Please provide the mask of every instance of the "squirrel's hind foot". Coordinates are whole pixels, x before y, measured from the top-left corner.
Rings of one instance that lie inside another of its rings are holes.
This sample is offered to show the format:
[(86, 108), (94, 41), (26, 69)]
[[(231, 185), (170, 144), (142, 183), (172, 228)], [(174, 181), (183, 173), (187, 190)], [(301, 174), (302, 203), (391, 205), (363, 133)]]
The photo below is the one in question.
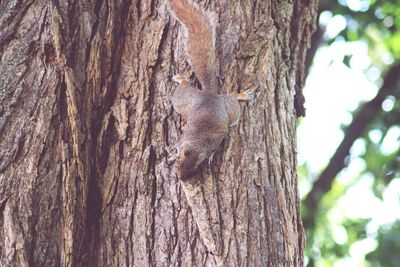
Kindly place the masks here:
[(177, 82), (178, 84), (189, 83), (189, 78), (187, 76), (180, 74), (176, 74), (178, 75), (175, 75), (172, 77), (173, 81)]

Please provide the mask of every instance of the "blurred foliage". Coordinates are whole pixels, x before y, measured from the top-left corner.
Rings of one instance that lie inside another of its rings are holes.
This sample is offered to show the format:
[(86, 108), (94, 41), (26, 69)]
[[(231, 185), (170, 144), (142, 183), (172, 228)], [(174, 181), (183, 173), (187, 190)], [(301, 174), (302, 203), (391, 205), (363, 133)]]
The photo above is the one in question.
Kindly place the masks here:
[(400, 5), (398, 0), (388, 0), (384, 1), (368, 0), (341, 0), (337, 1), (325, 0), (320, 0), (320, 12), (328, 11), (333, 15), (338, 15), (344, 17), (346, 21), (346, 27), (336, 36), (327, 40), (330, 43), (343, 38), (347, 41), (357, 41), (361, 39), (365, 40), (368, 44), (370, 52), (370, 57), (374, 64), (382, 63), (382, 59), (387, 60), (381, 55), (390, 56), (396, 59), (400, 59)]
[(389, 267), (394, 266), (400, 266), (400, 220), (395, 222), (395, 223), (388, 227), (383, 227), (378, 231), (378, 235), (377, 239), (379, 244), (376, 250), (372, 252), (367, 255), (367, 260), (376, 266)]
[[(370, 253), (366, 256), (362, 266), (380, 266), (385, 267), (400, 266), (400, 220), (390, 226), (382, 226), (372, 234), (366, 230), (371, 224), (369, 218), (348, 218), (344, 216), (335, 217), (339, 204), (345, 197), (347, 191), (361, 180), (372, 177), (372, 181), (369, 187), (373, 197), (382, 200), (385, 190), (392, 180), (400, 177), (400, 147), (387, 147), (388, 140), (400, 142), (400, 85), (397, 84), (398, 89), (383, 102), (381, 109), (376, 111), (376, 118), (361, 139), (365, 148), (360, 154), (350, 156), (349, 165), (355, 158), (363, 160), (365, 168), (359, 175), (344, 183), (335, 180), (330, 191), (324, 195), (315, 215), (316, 223), (314, 229), (307, 229), (306, 263), (310, 266), (333, 266), (344, 259), (351, 258), (351, 248), (363, 243), (374, 244), (370, 246)], [(365, 71), (366, 77), (376, 83), (378, 87), (382, 84), (383, 74), (394, 65), (400, 63), (400, 0), (389, 0), (385, 1), (371, 0), (341, 0), (337, 1), (321, 0), (319, 5), (320, 11), (320, 24), (323, 29), (328, 29), (334, 19), (345, 21), (343, 27), (335, 34), (324, 34), (322, 42), (327, 45), (337, 42), (365, 42), (368, 46), (368, 54), (371, 64)], [(299, 177), (311, 177), (306, 164), (298, 167)], [(350, 52), (343, 55), (343, 62), (347, 67), (352, 68), (352, 56)], [(303, 204), (303, 215), (307, 215), (308, 208)], [(371, 73), (378, 73), (378, 78), (371, 79)], [(359, 110), (363, 103), (359, 107), (353, 114)], [(400, 192), (398, 201), (400, 202)]]

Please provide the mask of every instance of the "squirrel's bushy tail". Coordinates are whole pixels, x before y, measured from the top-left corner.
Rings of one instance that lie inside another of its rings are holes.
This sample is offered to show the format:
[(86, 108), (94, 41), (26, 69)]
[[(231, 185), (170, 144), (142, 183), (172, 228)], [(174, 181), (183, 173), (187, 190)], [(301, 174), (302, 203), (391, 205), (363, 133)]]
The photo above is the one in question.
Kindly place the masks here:
[(213, 18), (200, 10), (189, 0), (170, 0), (170, 6), (175, 16), (186, 28), (188, 33), (186, 46), (188, 58), (197, 77), (201, 84), (203, 89), (213, 90), (217, 90), (215, 53), (215, 48), (214, 23)]

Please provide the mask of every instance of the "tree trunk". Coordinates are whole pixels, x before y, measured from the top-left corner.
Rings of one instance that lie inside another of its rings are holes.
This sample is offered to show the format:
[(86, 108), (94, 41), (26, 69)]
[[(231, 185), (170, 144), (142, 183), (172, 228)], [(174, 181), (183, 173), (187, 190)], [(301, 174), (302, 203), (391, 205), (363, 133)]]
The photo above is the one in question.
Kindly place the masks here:
[(5, 266), (264, 266), (302, 266), (304, 239), (297, 186), (295, 140), (296, 114), (303, 114), (301, 91), (305, 53), (314, 27), (316, 3), (237, 0), (201, 1), (199, 6), (218, 13), (217, 44), (221, 91), (226, 92), (244, 90), (257, 84), (255, 103), (243, 106), (241, 122), (224, 141), (210, 165), (204, 164), (202, 176), (182, 183), (176, 177), (177, 163), (172, 156), (181, 135), (182, 121), (171, 107), (170, 96), (175, 86), (171, 81), (172, 74), (191, 71), (183, 47), (183, 35), (179, 23), (170, 17), (166, 1), (75, 1), (6, 1), (0, 3), (0, 265)]

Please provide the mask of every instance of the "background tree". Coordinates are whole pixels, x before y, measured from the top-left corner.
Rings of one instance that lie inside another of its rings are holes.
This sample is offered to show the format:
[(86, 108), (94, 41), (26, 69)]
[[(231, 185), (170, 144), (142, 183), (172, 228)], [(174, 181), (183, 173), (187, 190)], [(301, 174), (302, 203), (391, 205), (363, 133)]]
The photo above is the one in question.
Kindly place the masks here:
[[(347, 125), (343, 126), (344, 132), (344, 137), (328, 164), (314, 180), (310, 190), (304, 199), (303, 212), (305, 227), (307, 231), (307, 254), (310, 259), (309, 266), (326, 264), (332, 265), (342, 259), (350, 257), (349, 251), (352, 245), (367, 239), (379, 242), (374, 251), (366, 260), (384, 266), (395, 266), (400, 265), (393, 246), (385, 246), (384, 242), (391, 238), (381, 237), (387, 234), (395, 235), (396, 227), (387, 226), (373, 235), (371, 231), (371, 219), (359, 219), (344, 218), (340, 223), (345, 229), (347, 240), (344, 244), (335, 242), (333, 227), (327, 227), (329, 223), (328, 214), (346, 197), (346, 193), (359, 183), (373, 178), (370, 189), (375, 197), (382, 200), (385, 192), (392, 181), (396, 182), (400, 176), (399, 165), (399, 147), (393, 147), (389, 153), (383, 148), (388, 139), (395, 140), (400, 140), (400, 135), (398, 130), (400, 106), (399, 100), (400, 90), (400, 38), (399, 1), (320, 1), (319, 7), (320, 21), (318, 29), (314, 35), (306, 66), (306, 70), (310, 67), (318, 46), (324, 46), (342, 42), (361, 42), (368, 45), (369, 65), (365, 70), (365, 76), (372, 80), (373, 73), (378, 73), (374, 80), (378, 88), (377, 96), (365, 103), (360, 103), (359, 107), (353, 111), (353, 120)], [(360, 159), (365, 165), (362, 171), (348, 183), (335, 181), (336, 177), (353, 162)], [(326, 28), (332, 28), (335, 20), (345, 21), (343, 25), (335, 34), (326, 34)], [(343, 53), (343, 64), (353, 69), (353, 55), (351, 51)], [(360, 155), (355, 152), (351, 153), (351, 149), (356, 141), (364, 148)], [(308, 176), (312, 176), (305, 165), (300, 167), (300, 172)], [(388, 232), (385, 228), (394, 229)]]
[(297, 187), (295, 141), (296, 114), (303, 114), (301, 89), (302, 85), (304, 56), (314, 27), (315, 2), (237, 1), (199, 1), (200, 6), (218, 13), (217, 43), (220, 79), (223, 91), (236, 91), (257, 85), (255, 104), (243, 108), (241, 123), (223, 143), (210, 166), (205, 166), (200, 179), (181, 184), (176, 177), (176, 162), (169, 161), (181, 133), (181, 120), (173, 110), (169, 99), (173, 88), (171, 77), (176, 71), (191, 73), (183, 48), (182, 32), (167, 10), (167, 1), (4, 1), (0, 2), (0, 152), (0, 266), (195, 266), (204, 265), (303, 266), (304, 235), (300, 216), (299, 197)]

